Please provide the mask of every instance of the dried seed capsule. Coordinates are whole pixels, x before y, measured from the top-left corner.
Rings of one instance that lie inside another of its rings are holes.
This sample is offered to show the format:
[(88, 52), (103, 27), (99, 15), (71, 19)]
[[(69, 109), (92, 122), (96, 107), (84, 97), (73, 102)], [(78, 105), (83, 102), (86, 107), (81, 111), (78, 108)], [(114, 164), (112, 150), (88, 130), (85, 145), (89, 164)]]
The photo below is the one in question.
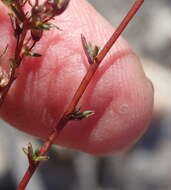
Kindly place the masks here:
[(31, 32), (31, 36), (33, 41), (39, 41), (41, 38), (43, 34), (43, 30), (39, 29), (32, 29)]
[(35, 41), (39, 41), (41, 39), (43, 32), (43, 30), (38, 28), (38, 27), (42, 21), (42, 18), (45, 11), (45, 7), (43, 6), (36, 6), (34, 7), (33, 7), (31, 12), (32, 14), (32, 23), (31, 36), (34, 42)]
[(53, 14), (54, 16), (59, 15), (65, 11), (68, 5), (70, 0), (47, 0), (45, 4), (48, 6), (51, 6), (53, 10)]

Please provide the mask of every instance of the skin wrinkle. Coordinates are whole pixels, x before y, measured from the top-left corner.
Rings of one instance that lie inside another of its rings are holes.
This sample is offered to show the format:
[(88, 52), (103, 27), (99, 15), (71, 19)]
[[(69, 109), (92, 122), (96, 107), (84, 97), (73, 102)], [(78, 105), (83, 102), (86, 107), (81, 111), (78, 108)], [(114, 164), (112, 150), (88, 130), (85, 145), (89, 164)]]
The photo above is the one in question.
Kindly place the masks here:
[[(57, 94), (55, 93), (51, 93), (50, 95), (49, 93), (46, 99), (46, 104), (47, 108), (51, 113), (51, 114), (54, 118), (55, 116), (58, 117), (62, 114), (61, 113), (56, 106), (57, 104), (59, 108), (60, 106), (60, 108), (63, 107), (63, 101), (58, 102), (54, 100), (55, 101), (51, 101), (54, 103), (49, 103), (49, 99), (53, 98), (54, 94)], [(51, 75), (55, 77), (56, 76), (58, 76), (59, 72), (61, 72), (64, 67), (67, 66), (67, 61), (66, 63), (62, 65), (62, 64), (58, 67), (52, 71), (51, 70)], [(54, 81), (50, 82), (49, 83), (49, 84), (47, 88), (48, 88), (48, 92), (54, 91), (53, 88), (54, 90), (54, 85), (53, 83)]]
[[(50, 104), (48, 107), (49, 107), (49, 111), (52, 113), (53, 117), (56, 117), (58, 114), (58, 116), (62, 114), (64, 110), (64, 109), (71, 99), (71, 98), (73, 94), (72, 92), (76, 91), (75, 90), (71, 90), (70, 88), (71, 94), (72, 95), (66, 96), (65, 96), (61, 94), (66, 94), (63, 90), (61, 86), (57, 85), (61, 88), (59, 89), (56, 87), (54, 88), (54, 85), (52, 81), (50, 85), (49, 91), (54, 92), (50, 94), (54, 95), (56, 90), (55, 89), (58, 89), (59, 95), (60, 96), (56, 98), (56, 106), (57, 104), (59, 108), (60, 106), (60, 108), (59, 112), (56, 112), (56, 107), (53, 101), (53, 105)], [(56, 76), (59, 76), (59, 72), (57, 70), (57, 74), (54, 70), (52, 77), (54, 74), (54, 78)], [(76, 80), (75, 83), (76, 83), (74, 88), (76, 89), (76, 88), (79, 84), (79, 80), (75, 79)], [(68, 56), (68, 61), (65, 62), (67, 63), (71, 62), (71, 61), (72, 56), (70, 56), (69, 58)], [(61, 77), (63, 72), (66, 76), (67, 75), (65, 70), (65, 73), (64, 70), (62, 70), (60, 71), (61, 73), (60, 75)], [(79, 53), (78, 55), (74, 55), (74, 57), (79, 57), (81, 56)], [(60, 82), (58, 78), (56, 84), (60, 84)], [(64, 87), (68, 88), (67, 83), (66, 84)], [(85, 67), (84, 67), (81, 69), (85, 70)], [(70, 65), (67, 65), (67, 67), (65, 67), (66, 68)], [(69, 72), (68, 70), (68, 74), (69, 76)], [(79, 64), (80, 63), (76, 64), (79, 65)], [(80, 64), (79, 68), (81, 66)], [(79, 76), (81, 74), (80, 72)], [(71, 64), (73, 63), (69, 63)], [(79, 78), (81, 78), (80, 76)], [(51, 98), (50, 96), (49, 98)], [(63, 68), (64, 69), (64, 66)], [(71, 89), (71, 86), (70, 87)], [(60, 97), (62, 98), (59, 98)]]
[[(56, 42), (58, 43), (53, 42), (49, 47), (45, 55), (44, 60), (45, 65), (43, 65), (43, 66), (46, 71), (46, 68), (50, 70), (56, 69), (56, 68), (64, 63), (64, 65), (69, 56), (74, 54), (75, 52), (71, 50), (72, 49), (66, 47), (66, 45), (65, 45), (61, 42)], [(63, 53), (64, 51), (66, 55), (63, 55)], [(54, 57), (54, 61), (53, 59)], [(47, 65), (48, 63), (48, 67)]]
[[(63, 106), (63, 102), (62, 105), (60, 100), (60, 102), (56, 102), (54, 97), (55, 96), (53, 95), (57, 93), (51, 93), (47, 95), (46, 99), (45, 108), (46, 106), (48, 111), (49, 110), (51, 117), (52, 121), (53, 119), (52, 125), (51, 124), (49, 128), (50, 132), (53, 128), (54, 127), (51, 127), (55, 125), (55, 120), (57, 123), (58, 118), (61, 114), (61, 111), (57, 108)], [(57, 60), (55, 66), (50, 64), (50, 69), (49, 66), (44, 66), (45, 71), (46, 70), (48, 70), (48, 74), (50, 73), (52, 77), (51, 77), (53, 80), (49, 79), (48, 85), (47, 87), (47, 91), (49, 92), (54, 91), (54, 84), (52, 83), (56, 82), (56, 76), (58, 76), (60, 72), (65, 68), (63, 67), (67, 67), (67, 61), (58, 59), (58, 57), (56, 58)], [(54, 51), (58, 49), (56, 47), (55, 50), (52, 48), (55, 43), (52, 39), (52, 42), (48, 49), (47, 48), (47, 53), (46, 53), (45, 58), (48, 62), (49, 58), (50, 58), (51, 61), (51, 56), (57, 57), (50, 52)], [(49, 99), (53, 99), (52, 98), (54, 99), (53, 104), (49, 103)], [(58, 107), (55, 106), (58, 104)], [(53, 118), (56, 117), (57, 117), (57, 119)], [(71, 52), (68, 53), (71, 54)], [(68, 54), (67, 58), (69, 56)], [(62, 62), (62, 64), (59, 63)], [(46, 62), (45, 60), (44, 62)], [(49, 81), (51, 80), (51, 82)]]
[[(65, 40), (66, 42), (69, 37), (69, 41), (73, 44), (74, 42), (75, 46), (76, 47), (80, 47), (78, 43), (80, 43), (80, 40), (76, 40), (75, 42), (75, 39), (79, 39), (81, 32), (86, 37), (88, 42), (91, 41), (93, 45), (94, 44), (102, 46), (104, 45), (106, 41), (112, 33), (113, 32), (112, 26), (108, 24), (103, 17), (100, 16), (99, 13), (95, 12), (95, 10), (88, 2), (84, 3), (84, 1), (79, 1), (79, 4), (78, 2), (74, 0), (70, 5), (67, 11), (65, 12), (64, 13), (62, 18), (69, 17), (72, 22), (72, 23), (69, 27), (68, 24), (66, 24), (65, 31), (69, 31), (69, 36), (68, 34), (65, 38)], [(79, 5), (80, 4), (85, 4), (83, 5), (87, 7), (82, 10), (81, 14), (76, 14), (80, 12)], [(93, 24), (93, 20), (95, 20), (95, 17), (99, 17), (100, 18), (99, 22), (96, 23), (95, 21)], [(70, 32), (70, 28), (75, 28), (74, 32)], [(98, 23), (103, 22), (103, 26)], [(79, 20), (79, 22), (76, 22), (74, 21)], [(101, 35), (98, 34), (103, 34), (103, 38)], [(96, 14), (92, 14), (93, 11)], [(60, 22), (63, 21), (61, 18)], [(112, 32), (106, 32), (107, 31), (112, 31)], [(85, 14), (83, 14), (84, 12), (85, 10)], [(74, 8), (74, 12), (73, 10)], [(90, 15), (89, 13), (90, 11)]]
[(84, 95), (85, 96), (84, 101), (84, 105), (86, 105), (86, 107), (91, 107), (91, 98), (93, 94), (93, 92), (94, 92), (98, 81), (100, 81), (100, 80), (108, 69), (114, 64), (117, 63), (115, 62), (121, 58), (121, 57), (131, 54), (129, 50), (124, 50), (120, 52), (115, 53), (112, 57), (111, 55), (110, 59), (105, 61), (105, 64), (98, 69), (94, 77), (94, 80), (91, 82)]
[[(132, 96), (137, 97), (137, 100), (135, 100), (134, 113), (136, 114), (134, 114), (130, 117), (129, 126), (132, 127), (136, 125), (135, 122), (136, 120), (137, 122), (137, 126), (138, 126), (144, 122), (146, 127), (149, 122), (149, 119), (144, 120), (144, 117), (141, 117), (141, 116), (138, 110), (141, 108), (142, 114), (142, 116), (145, 112), (146, 114), (145, 118), (149, 118), (150, 114), (149, 115), (150, 111), (146, 113), (146, 106), (143, 105), (148, 105), (148, 103), (143, 104), (143, 98), (144, 100), (143, 96), (144, 96), (143, 90), (145, 86), (146, 83), (145, 82), (141, 84), (144, 84), (142, 88), (135, 88), (135, 90), (129, 89), (131, 90), (128, 91), (132, 92)], [(134, 130), (135, 133), (138, 134), (143, 133), (142, 132), (142, 131), (141, 127), (135, 127)], [(139, 95), (141, 95), (141, 98), (142, 102), (138, 101), (140, 99)], [(135, 140), (137, 139), (133, 140), (131, 141), (133, 142), (137, 141)], [(127, 127), (125, 128), (128, 129), (129, 132), (129, 128)], [(145, 130), (147, 128), (144, 128), (144, 132)], [(139, 89), (138, 91), (136, 90)], [(137, 86), (136, 84), (135, 86)], [(140, 135), (136, 135), (138, 136)], [(135, 94), (134, 92), (135, 91)], [(149, 99), (148, 100), (149, 102)], [(123, 134), (124, 136), (124, 133)]]
[[(3, 3), (0, 3), (0, 22), (1, 22), (5, 21), (3, 22), (9, 21), (8, 14), (7, 15), (8, 11), (7, 13), (8, 9)], [(8, 22), (7, 23), (9, 24), (6, 24), (10, 26), (10, 23)]]
[[(37, 131), (41, 130), (41, 127), (39, 127), (37, 119), (38, 117), (40, 120), (42, 113), (38, 111), (40, 107), (43, 107), (43, 99), (44, 101), (46, 91), (44, 91), (44, 94), (41, 93), (35, 90), (38, 88), (40, 88), (40, 84), (37, 82), (37, 78), (39, 78), (39, 73), (33, 74), (35, 73), (30, 73), (28, 77), (29, 81), (27, 79), (26, 84), (26, 90), (24, 94), (23, 95), (23, 100), (21, 103), (22, 109), (20, 110), (24, 110), (29, 109), (29, 113), (28, 111), (24, 111), (25, 118), (29, 118), (27, 120), (27, 125), (29, 126), (33, 126), (33, 120), (38, 128)], [(27, 129), (29, 133), (32, 131), (32, 127), (28, 127)], [(25, 100), (26, 97), (28, 100), (27, 102), (23, 101)], [(43, 88), (43, 83), (41, 83), (41, 87)], [(32, 102), (31, 104), (36, 106), (31, 106), (30, 103), (31, 101)], [(21, 125), (19, 126), (23, 126), (25, 125)], [(41, 101), (40, 99), (41, 96)], [(24, 106), (26, 107), (23, 107)]]
[[(68, 44), (64, 41), (54, 42), (54, 40), (52, 40), (52, 42), (49, 47), (46, 54), (45, 55), (45, 59), (46, 59), (49, 61), (47, 69), (49, 69), (49, 64), (50, 63), (49, 59), (51, 60), (52, 56), (54, 58), (56, 58), (56, 64), (54, 67), (54, 60), (52, 60), (52, 65), (50, 69), (52, 70), (54, 69), (58, 70), (57, 69), (61, 63), (62, 65), (65, 64), (69, 58), (69, 57), (75, 54), (76, 51), (78, 55), (82, 57), (83, 61), (81, 62), (88, 71), (89, 62), (88, 64), (87, 59), (83, 49), (81, 41), (81, 36), (80, 39), (80, 43), (79, 47), (81, 47), (79, 50), (78, 47), (75, 47), (71, 45), (73, 47), (69, 48)], [(54, 50), (57, 53), (53, 53)], [(65, 52), (65, 55), (63, 55), (63, 52)]]
[[(105, 152), (109, 154), (110, 153), (112, 153), (111, 149), (117, 151), (123, 149), (124, 146), (125, 148), (125, 144), (127, 141), (127, 146), (131, 146), (138, 139), (139, 139), (140, 134), (142, 134), (142, 128), (140, 127), (135, 127), (134, 129), (134, 133), (129, 133), (129, 131), (133, 129), (130, 128), (136, 125), (139, 126), (139, 117), (132, 120), (132, 122), (124, 122), (123, 125), (119, 125), (122, 124), (118, 121), (121, 121), (120, 118), (115, 116), (114, 122), (115, 133), (116, 135), (114, 136), (112, 135), (114, 131), (111, 128), (111, 132), (110, 131), (108, 132), (98, 128), (94, 128), (98, 130), (97, 131), (92, 131), (91, 135), (88, 137), (92, 140), (95, 139), (94, 142), (89, 143), (89, 146), (91, 146), (91, 147), (85, 147), (85, 151), (87, 151), (91, 148), (91, 149), (94, 153), (98, 155), (102, 153), (99, 152)], [(106, 117), (104, 114), (103, 117), (102, 117), (97, 125), (100, 126), (100, 125), (104, 125), (106, 126), (107, 124), (103, 118), (107, 118)], [(102, 146), (105, 147), (105, 150), (101, 150), (101, 148), (100, 144), (103, 144)], [(135, 134), (137, 135), (137, 139), (136, 140), (134, 136)], [(108, 113), (110, 109), (110, 107), (112, 104), (108, 107)], [(107, 144), (105, 145), (104, 144), (104, 142), (107, 140)], [(94, 147), (92, 147), (91, 143), (92, 145), (93, 143)], [(112, 122), (110, 118), (110, 123)], [(107, 115), (108, 115), (109, 118), (109, 112)], [(118, 127), (117, 124), (117, 120), (118, 122)], [(103, 124), (101, 122), (102, 120)], [(136, 123), (137, 120), (137, 125)], [(106, 128), (109, 129), (110, 129), (110, 128)], [(105, 137), (107, 138), (106, 140)]]

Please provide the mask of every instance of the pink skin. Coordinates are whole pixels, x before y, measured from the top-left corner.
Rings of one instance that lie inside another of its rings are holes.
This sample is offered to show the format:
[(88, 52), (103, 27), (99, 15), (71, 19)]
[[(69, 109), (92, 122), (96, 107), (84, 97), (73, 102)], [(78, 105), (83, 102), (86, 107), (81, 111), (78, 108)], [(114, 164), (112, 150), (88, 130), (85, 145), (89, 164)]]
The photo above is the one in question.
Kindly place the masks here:
[[(15, 127), (27, 133), (41, 138), (46, 139), (53, 130), (63, 112), (68, 104), (86, 72), (88, 65), (87, 60), (82, 47), (80, 37), (81, 33), (85, 35), (88, 41), (98, 45), (103, 46), (106, 41), (113, 32), (113, 28), (84, 0), (71, 0), (69, 7), (62, 15), (57, 17), (55, 22), (62, 30), (53, 29), (49, 32), (45, 32), (43, 37), (33, 51), (45, 55), (40, 58), (26, 58), (22, 65), (17, 79), (14, 83), (2, 107), (1, 112), (2, 118)], [(123, 38), (120, 37), (101, 65), (84, 95), (80, 103), (82, 110), (94, 110), (95, 114), (87, 119), (80, 121), (73, 121), (68, 124), (61, 133), (56, 143), (75, 149), (94, 154), (101, 155), (107, 154), (121, 150), (130, 146), (143, 134), (149, 123), (152, 114), (153, 100), (153, 90), (151, 84), (145, 75), (141, 67), (139, 60), (129, 47)], [(0, 5), (0, 36), (2, 40), (0, 47), (2, 50), (7, 42), (10, 44), (9, 51), (1, 61), (4, 63), (7, 58), (13, 56), (11, 51), (14, 41), (7, 16), (5, 14), (4, 5)]]

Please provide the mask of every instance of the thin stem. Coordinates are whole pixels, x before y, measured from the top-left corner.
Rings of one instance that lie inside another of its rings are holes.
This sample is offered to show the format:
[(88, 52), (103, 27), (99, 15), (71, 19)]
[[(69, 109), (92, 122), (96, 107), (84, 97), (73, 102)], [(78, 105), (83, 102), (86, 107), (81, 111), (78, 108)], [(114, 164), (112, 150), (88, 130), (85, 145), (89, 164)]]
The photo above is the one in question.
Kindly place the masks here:
[[(56, 126), (55, 131), (51, 134), (47, 140), (43, 145), (40, 151), (40, 156), (42, 156), (47, 152), (62, 130), (68, 122), (69, 121), (67, 117), (68, 115), (74, 111), (79, 101), (86, 89), (97, 69), (99, 65), (108, 52), (116, 41), (120, 35), (122, 33), (129, 22), (141, 6), (144, 1), (145, 0), (136, 0), (136, 1), (133, 6), (128, 13), (121, 23), (112, 36), (101, 51), (97, 56), (95, 59), (93, 64), (91, 64), (86, 74), (76, 92), (71, 101), (71, 102)], [(35, 163), (37, 164), (29, 165), (29, 166), (17, 189), (18, 190), (24, 190), (29, 181), (34, 173), (40, 162)]]
[(20, 61), (21, 57), (21, 55), (20, 55), (22, 50), (25, 38), (27, 34), (27, 27), (25, 26), (24, 25), (23, 30), (21, 37), (19, 37), (19, 43), (18, 43), (16, 48), (15, 59), (16, 61)]
[[(15, 59), (18, 66), (19, 66), (21, 62), (21, 58), (20, 56), (22, 49), (25, 37), (26, 37), (27, 33), (27, 28), (24, 28), (22, 34), (20, 35), (22, 36), (18, 38), (20, 39), (18, 43), (18, 40), (16, 46)], [(0, 106), (2, 105), (7, 94), (12, 84), (16, 78), (16, 73), (17, 67), (13, 68), (12, 68), (10, 75), (10, 78), (8, 83), (3, 92), (1, 97), (0, 98)]]
[(97, 59), (99, 63), (103, 60), (106, 54), (111, 48), (121, 34), (124, 30), (128, 24), (132, 19), (133, 17), (137, 12), (144, 2), (144, 0), (136, 0), (136, 1), (125, 17), (120, 24), (114, 33), (106, 44), (102, 50), (98, 55), (96, 59)]
[(27, 23), (28, 26), (30, 24), (28, 19), (27, 18), (25, 13), (22, 8), (24, 7), (18, 2), (20, 1), (15, 1), (15, 7), (16, 5), (18, 12), (17, 10), (18, 14), (19, 12), (18, 19), (20, 19), (21, 22)]
[[(41, 162), (35, 162), (37, 163), (30, 165), (29, 163), (29, 166), (21, 181), (20, 182), (19, 186), (18, 186), (17, 190), (24, 190), (27, 185), (29, 181), (33, 175), (36, 169), (40, 163)], [(60, 131), (56, 130), (49, 136), (49, 137), (47, 141), (45, 142), (41, 148), (39, 155), (42, 156), (47, 152), (53, 143), (55, 139), (56, 139), (59, 134)]]
[(17, 189), (18, 190), (24, 190), (28, 183), (30, 179), (34, 173), (40, 162), (38, 162), (38, 163), (33, 166), (34, 165), (29, 165), (28, 169), (27, 170), (20, 183)]

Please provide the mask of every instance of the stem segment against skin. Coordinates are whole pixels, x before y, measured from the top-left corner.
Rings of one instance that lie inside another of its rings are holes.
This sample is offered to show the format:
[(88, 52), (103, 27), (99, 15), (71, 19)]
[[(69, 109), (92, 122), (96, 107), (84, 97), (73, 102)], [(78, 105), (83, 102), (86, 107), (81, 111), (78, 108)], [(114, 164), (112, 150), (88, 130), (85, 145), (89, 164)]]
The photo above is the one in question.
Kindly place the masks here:
[(22, 60), (21, 57), (20, 53), (21, 55), (21, 53), (24, 41), (25, 38), (27, 34), (27, 30), (28, 29), (24, 28), (19, 41), (17, 43), (16, 49), (17, 51), (15, 53), (15, 59), (18, 66), (16, 67), (11, 68), (11, 72), (9, 81), (3, 92), (1, 97), (0, 98), (0, 107), (4, 101), (5, 98), (11, 86), (16, 78), (16, 72), (17, 68), (20, 64)]
[[(75, 110), (78, 103), (83, 94), (91, 80), (97, 69), (99, 65), (111, 48), (121, 34), (124, 30), (127, 25), (128, 24), (144, 2), (144, 0), (136, 0), (134, 4), (128, 13), (119, 26), (113, 34), (109, 40), (100, 52), (95, 58), (93, 63), (91, 64), (90, 65), (88, 70), (81, 83), (71, 101), (71, 102), (61, 118), (56, 126), (54, 131), (40, 149), (39, 156), (42, 156), (46, 154), (46, 153), (49, 149), (60, 133), (63, 128), (65, 127), (69, 120), (67, 115), (71, 114)], [(40, 162), (41, 161), (37, 161), (35, 162), (28, 162), (30, 163), (28, 168), (17, 189), (18, 190), (24, 190), (35, 171), (38, 166)]]

